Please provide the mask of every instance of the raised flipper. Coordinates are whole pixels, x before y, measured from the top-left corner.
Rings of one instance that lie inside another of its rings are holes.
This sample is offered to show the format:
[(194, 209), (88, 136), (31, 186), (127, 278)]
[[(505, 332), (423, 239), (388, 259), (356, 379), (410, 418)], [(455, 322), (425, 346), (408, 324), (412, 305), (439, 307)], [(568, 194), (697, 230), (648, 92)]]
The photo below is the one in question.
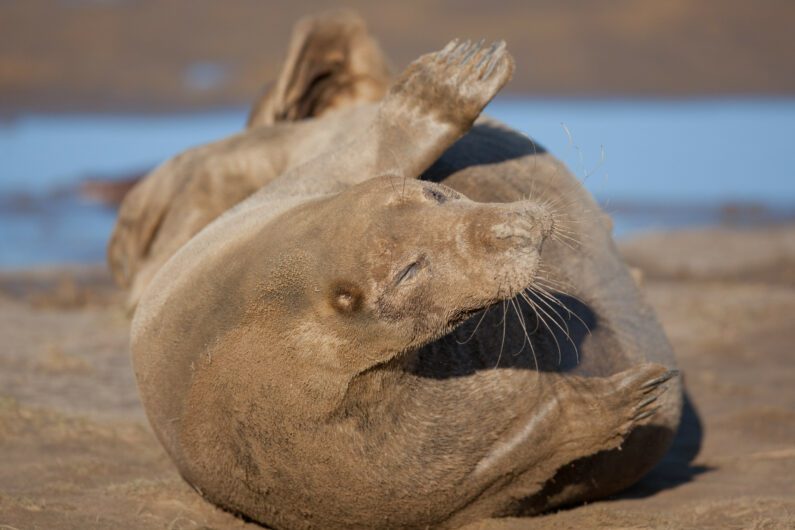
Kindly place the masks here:
[(286, 58), (276, 81), (264, 95), (255, 102), (248, 118), (248, 128), (321, 116), (328, 111), (351, 105), (378, 101), (385, 95), (390, 83), (390, 72), (388, 62), (378, 44), (370, 35), (363, 20), (352, 11), (340, 10), (301, 19), (294, 27)]
[(377, 176), (392, 175), (402, 178), (416, 178), (449, 147), (469, 130), (481, 111), (511, 77), (515, 65), (503, 41), (484, 48), (482, 41), (477, 43), (452, 41), (441, 51), (421, 56), (403, 72), (381, 102), (372, 124), (346, 144), (320, 155), (306, 164), (284, 174), (267, 188), (266, 194), (315, 194), (332, 193)]
[[(264, 127), (169, 161), (137, 186), (123, 202), (108, 252), (110, 265), (118, 282), (128, 288), (135, 282), (129, 301), (131, 309), (151, 277), (166, 259), (206, 224), (259, 187), (266, 185), (257, 195), (276, 196), (269, 210), (272, 215), (293, 203), (282, 200), (285, 194), (296, 197), (334, 192), (376, 176), (390, 174), (415, 178), (468, 130), (482, 109), (510, 77), (514, 64), (502, 43), (486, 49), (479, 44), (453, 42), (440, 52), (423, 56), (409, 66), (376, 110), (367, 109), (361, 122), (354, 114), (334, 120)], [(286, 161), (304, 157), (310, 149), (316, 150), (323, 137), (332, 149), (282, 173)], [(350, 143), (338, 139), (349, 129), (353, 131)], [(138, 277), (144, 266), (149, 270), (144, 276)]]

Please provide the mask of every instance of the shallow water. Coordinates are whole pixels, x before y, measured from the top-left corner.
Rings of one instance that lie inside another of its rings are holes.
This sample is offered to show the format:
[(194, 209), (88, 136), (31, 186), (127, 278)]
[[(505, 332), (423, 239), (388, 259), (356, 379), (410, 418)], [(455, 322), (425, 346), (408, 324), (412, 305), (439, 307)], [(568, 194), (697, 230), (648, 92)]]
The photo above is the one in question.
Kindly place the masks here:
[[(768, 222), (795, 216), (795, 149), (790, 145), (795, 137), (795, 100), (595, 101), (503, 99), (495, 101), (487, 112), (531, 136), (557, 156), (562, 158), (615, 217), (618, 237), (651, 229), (715, 224)], [(113, 178), (147, 170), (184, 149), (233, 134), (243, 128), (246, 110), (241, 108), (191, 114), (47, 115), (24, 115), (0, 123), (0, 267), (19, 267), (59, 262), (94, 262), (104, 259), (104, 246), (113, 224), (114, 210), (78, 197), (76, 190), (84, 178)]]

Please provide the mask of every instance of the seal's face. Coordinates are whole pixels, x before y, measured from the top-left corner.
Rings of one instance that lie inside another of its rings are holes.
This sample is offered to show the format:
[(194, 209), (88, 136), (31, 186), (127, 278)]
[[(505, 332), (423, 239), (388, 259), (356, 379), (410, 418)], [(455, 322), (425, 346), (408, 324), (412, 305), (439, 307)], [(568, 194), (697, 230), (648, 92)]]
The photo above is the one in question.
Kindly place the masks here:
[(554, 224), (551, 214), (543, 207), (528, 200), (506, 204), (473, 202), (450, 188), (437, 184), (394, 177), (382, 177), (351, 188), (338, 195), (309, 205), (282, 230), (296, 232), (289, 238), (301, 242), (302, 252), (309, 253), (311, 263), (305, 277), (302, 327), (312, 327), (286, 337), (290, 341), (305, 341), (305, 345), (295, 344), (298, 349), (318, 349), (321, 345), (313, 336), (339, 346), (335, 349), (342, 357), (370, 351), (370, 360), (385, 360), (401, 352), (421, 346), (447, 333), (473, 313), (487, 306), (512, 297), (532, 283), (538, 268), (542, 243), (551, 232)]

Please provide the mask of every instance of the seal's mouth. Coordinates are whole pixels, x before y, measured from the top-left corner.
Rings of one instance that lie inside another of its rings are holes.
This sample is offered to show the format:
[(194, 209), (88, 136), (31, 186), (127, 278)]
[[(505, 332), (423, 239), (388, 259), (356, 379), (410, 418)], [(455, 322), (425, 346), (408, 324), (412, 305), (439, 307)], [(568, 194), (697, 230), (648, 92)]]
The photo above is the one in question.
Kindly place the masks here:
[(482, 314), (489, 311), (494, 308), (501, 307), (506, 303), (517, 302), (521, 294), (531, 287), (529, 286), (512, 296), (505, 298), (498, 298), (476, 307), (458, 310), (452, 314), (443, 330), (436, 336), (428, 342), (429, 344), (452, 336), (460, 327), (471, 320), (480, 320)]
[[(425, 344), (429, 344), (450, 336), (460, 327), (474, 318), (482, 320), (482, 314), (493, 308), (508, 305), (512, 306), (518, 311), (523, 304), (529, 306), (538, 318), (538, 305), (534, 302), (537, 287), (541, 289), (541, 296), (546, 298), (541, 304), (548, 305), (554, 299), (542, 286), (537, 284), (541, 269), (541, 255), (544, 242), (556, 229), (553, 215), (537, 216), (533, 220), (541, 219), (540, 239), (534, 236), (527, 230), (537, 230), (536, 222), (530, 229), (511, 227), (500, 225), (505, 234), (498, 234), (498, 239), (518, 240), (520, 244), (509, 250), (509, 259), (515, 266), (505, 268), (513, 277), (512, 281), (497, 282), (497, 292), (492, 292), (490, 298), (486, 298), (483, 303), (470, 307), (456, 309), (449, 314), (446, 323)], [(530, 267), (516, 266), (517, 260)]]
[[(555, 296), (570, 296), (557, 288), (544, 287), (543, 283), (534, 278), (522, 287), (513, 289), (505, 296), (497, 296), (477, 306), (458, 310), (452, 313), (445, 326), (428, 343), (439, 341), (452, 336), (463, 326), (472, 320), (475, 330), (479, 328), (485, 314), (495, 308), (502, 313), (510, 310), (521, 312), (528, 310), (535, 314), (536, 318), (547, 321), (548, 325), (566, 327), (566, 323), (561, 323), (562, 315), (570, 314), (570, 310), (565, 307)], [(570, 317), (575, 319), (580, 317)]]
[(503, 303), (505, 300), (499, 300), (492, 303), (487, 304), (482, 307), (464, 310), (455, 313), (448, 323), (449, 330), (444, 335), (448, 335), (452, 333), (459, 327), (470, 319), (484, 311), (486, 311)]

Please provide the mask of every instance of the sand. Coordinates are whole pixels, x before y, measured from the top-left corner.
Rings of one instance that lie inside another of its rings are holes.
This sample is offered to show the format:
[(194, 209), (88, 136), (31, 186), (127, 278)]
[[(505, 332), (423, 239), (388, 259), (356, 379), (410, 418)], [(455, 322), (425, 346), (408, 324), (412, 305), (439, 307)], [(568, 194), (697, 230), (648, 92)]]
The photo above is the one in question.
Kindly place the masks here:
[[(712, 229), (645, 236), (621, 245), (628, 260), (643, 271), (642, 290), (658, 312), (683, 368), (691, 404), (673, 450), (650, 475), (630, 490), (613, 498), (529, 519), (488, 520), (469, 527), (496, 529), (541, 528), (751, 528), (760, 529), (795, 528), (795, 235), (795, 226), (749, 230)], [(0, 529), (67, 528), (257, 528), (204, 502), (180, 478), (152, 434), (139, 403), (128, 356), (129, 321), (121, 306), (121, 296), (101, 266), (0, 273)]]

